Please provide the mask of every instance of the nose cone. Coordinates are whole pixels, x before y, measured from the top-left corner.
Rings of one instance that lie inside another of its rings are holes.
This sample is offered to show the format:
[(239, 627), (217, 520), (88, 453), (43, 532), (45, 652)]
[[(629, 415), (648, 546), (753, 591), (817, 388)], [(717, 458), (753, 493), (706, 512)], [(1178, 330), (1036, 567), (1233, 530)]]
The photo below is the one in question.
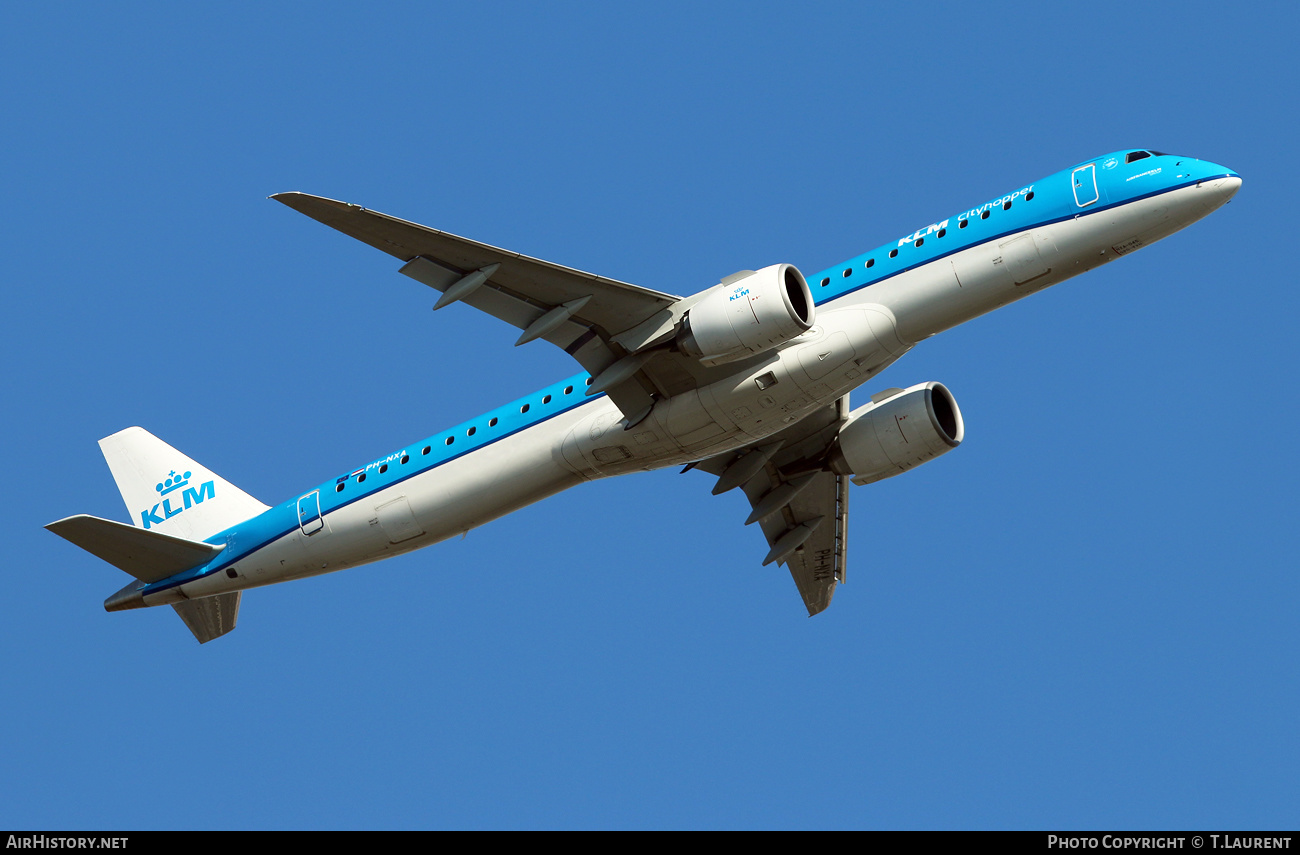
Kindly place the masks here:
[(1242, 182), (1240, 176), (1230, 170), (1225, 169), (1226, 175), (1221, 175), (1208, 179), (1200, 185), (1200, 189), (1203, 194), (1207, 212), (1215, 210), (1230, 201), (1239, 189)]
[(1218, 179), (1213, 183), (1212, 190), (1222, 195), (1224, 203), (1228, 201), (1236, 194), (1242, 183), (1241, 177), (1234, 172), (1228, 176)]
[(1176, 222), (1174, 230), (1183, 228), (1217, 210), (1231, 200), (1241, 186), (1242, 179), (1234, 170), (1212, 162), (1174, 156), (1166, 156), (1175, 161), (1168, 180), (1178, 188), (1167, 196), (1171, 222)]

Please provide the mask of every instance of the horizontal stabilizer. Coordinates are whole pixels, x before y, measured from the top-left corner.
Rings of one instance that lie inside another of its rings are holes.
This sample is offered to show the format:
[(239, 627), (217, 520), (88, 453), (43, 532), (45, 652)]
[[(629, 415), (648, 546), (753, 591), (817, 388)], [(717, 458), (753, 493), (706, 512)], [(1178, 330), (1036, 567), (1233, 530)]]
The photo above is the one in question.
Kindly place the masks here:
[(225, 545), (214, 545), (164, 534), (89, 515), (78, 515), (48, 524), (47, 529), (144, 582), (156, 582), (205, 563), (223, 549)]
[(229, 593), (173, 604), (173, 608), (185, 623), (200, 644), (221, 636), (233, 630), (236, 625), (242, 592), (237, 591)]

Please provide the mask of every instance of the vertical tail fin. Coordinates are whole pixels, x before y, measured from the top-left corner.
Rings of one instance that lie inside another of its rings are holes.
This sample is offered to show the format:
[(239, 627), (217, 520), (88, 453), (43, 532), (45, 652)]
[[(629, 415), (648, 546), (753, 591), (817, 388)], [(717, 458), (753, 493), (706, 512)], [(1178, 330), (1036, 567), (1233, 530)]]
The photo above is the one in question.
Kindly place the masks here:
[(132, 427), (100, 440), (100, 446), (135, 526), (186, 539), (200, 541), (267, 510), (267, 506), (139, 427)]

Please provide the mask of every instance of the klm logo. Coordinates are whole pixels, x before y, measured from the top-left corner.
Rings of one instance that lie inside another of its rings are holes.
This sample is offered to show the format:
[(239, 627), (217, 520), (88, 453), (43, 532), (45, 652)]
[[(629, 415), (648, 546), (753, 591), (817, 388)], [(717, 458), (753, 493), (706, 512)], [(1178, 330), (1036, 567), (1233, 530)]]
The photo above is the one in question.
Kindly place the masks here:
[(897, 245), (901, 247), (909, 243), (912, 243), (929, 235), (937, 233), (946, 230), (950, 220), (944, 220), (938, 223), (932, 224), (909, 235), (899, 240)]
[[(192, 473), (187, 471), (179, 475), (173, 470), (165, 481), (156, 485), (156, 490), (162, 500), (150, 509), (141, 512), (141, 521), (144, 529), (149, 529), (154, 525), (158, 525), (189, 508), (215, 497), (215, 481), (206, 481), (196, 488), (188, 486)], [(180, 490), (184, 491), (178, 496), (173, 494)]]

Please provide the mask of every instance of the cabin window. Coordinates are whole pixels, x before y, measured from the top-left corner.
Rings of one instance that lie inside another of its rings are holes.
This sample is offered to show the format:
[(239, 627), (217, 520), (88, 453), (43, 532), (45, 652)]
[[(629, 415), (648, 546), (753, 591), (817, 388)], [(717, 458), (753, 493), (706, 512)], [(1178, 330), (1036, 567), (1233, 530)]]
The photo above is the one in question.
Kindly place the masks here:
[(476, 431), (476, 427), (472, 426), (468, 428), (466, 433), (467, 437), (475, 435)]
[(488, 427), (495, 427), (498, 423), (498, 418), (494, 417), (488, 423)]
[(1025, 201), (1028, 201), (1033, 199), (1035, 195), (1033, 191), (1029, 191), (1024, 197)]
[(571, 394), (573, 390), (573, 386), (567, 386), (564, 390), (564, 394), (566, 395)]
[(383, 474), (387, 472), (388, 468), (387, 464), (382, 464), (379, 470), (379, 474)]
[(924, 242), (924, 238), (920, 238), (915, 241), (914, 246), (918, 248), (922, 246)]
[(1135, 151), (1127, 154), (1125, 163), (1130, 163), (1150, 157), (1152, 153), (1145, 151)]
[(593, 384), (594, 378), (590, 377), (589, 376), (586, 381), (585, 385), (589, 386)]
[(990, 214), (989, 210), (985, 209), (981, 214), (980, 217), (982, 219), (986, 219), (988, 218)]
[(942, 228), (937, 232), (937, 237), (940, 238), (944, 237), (946, 234), (946, 228)]
[(866, 263), (866, 268), (870, 268), (874, 266), (874, 260), (873, 258), (869, 258)]
[(520, 413), (523, 414), (528, 412), (530, 408), (530, 404), (523, 404), (520, 409)]
[(852, 268), (846, 268), (842, 273), (843, 278), (847, 278), (851, 276), (852, 272)]
[(830, 281), (830, 277), (824, 277), (820, 283), (821, 287), (824, 287), (828, 285)]
[(548, 394), (548, 395), (544, 396), (543, 401), (542, 399), (542, 404), (548, 404), (552, 401), (552, 396)]
[(450, 446), (454, 441), (454, 436), (448, 436), (445, 441), (445, 445), (446, 445)]
[(959, 221), (959, 228), (963, 229), (967, 227), (969, 220), (963, 219)]
[(336, 485), (336, 492), (342, 492), (344, 489), (345, 485), (346, 484), (341, 482)]
[(425, 446), (422, 450), (422, 455), (427, 455), (431, 452), (431, 447), (429, 446)]
[(364, 482), (365, 481), (367, 477), (365, 473), (362, 473), (357, 476), (358, 483)]
[(400, 460), (400, 464), (405, 464), (409, 462), (409, 455), (403, 454)]
[(891, 259), (896, 257), (898, 254), (898, 249), (894, 249), (890, 251), (889, 256)]

